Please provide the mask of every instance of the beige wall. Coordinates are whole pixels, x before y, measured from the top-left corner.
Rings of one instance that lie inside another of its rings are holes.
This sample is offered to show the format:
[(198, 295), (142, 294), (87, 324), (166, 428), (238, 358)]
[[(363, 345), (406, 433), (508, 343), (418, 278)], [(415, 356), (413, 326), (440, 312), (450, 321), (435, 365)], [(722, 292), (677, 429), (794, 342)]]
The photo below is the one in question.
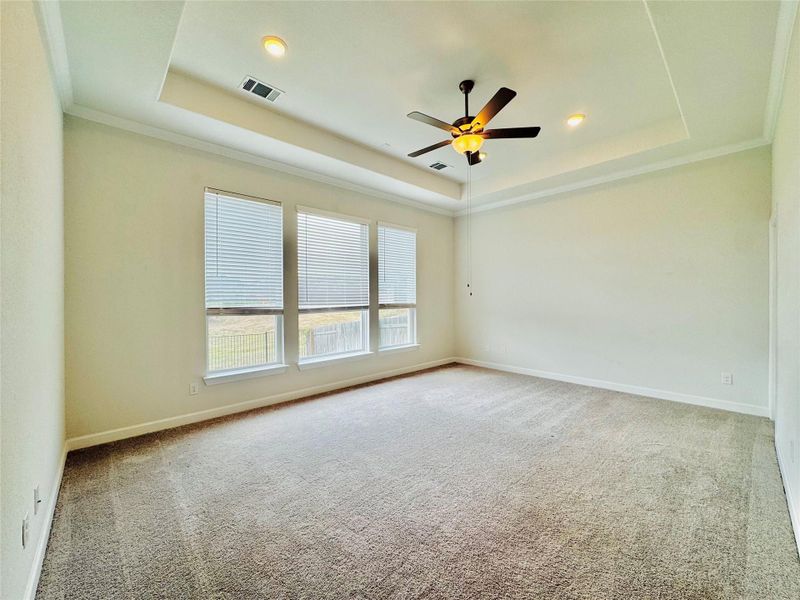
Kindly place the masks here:
[(773, 147), (773, 214), (776, 225), (777, 274), (776, 313), (776, 402), (775, 411), (776, 443), (781, 461), (785, 485), (792, 510), (798, 543), (800, 547), (800, 12), (798, 12), (793, 37)]
[[(457, 276), (456, 295), (457, 350), (458, 356), (567, 376), (714, 399), (719, 406), (737, 402), (752, 412), (767, 414), (768, 319), (768, 224), (770, 205), (770, 149), (761, 148), (553, 197), (544, 202), (473, 215), (472, 231), (473, 298), (466, 296), (467, 251), (466, 219), (459, 217), (456, 229)], [(721, 372), (733, 373), (733, 385), (721, 385)]]
[[(0, 89), (0, 145), (2, 186), (0, 200), (0, 423), (0, 512), (2, 516), (2, 542), (0, 546), (0, 598), (22, 599), (32, 572), (38, 541), (44, 536), (49, 505), (54, 498), (54, 482), (60, 467), (64, 443), (63, 330), (63, 272), (62, 113), (53, 87), (33, 5), (29, 2), (0, 2), (2, 58)], [(26, 513), (30, 515), (30, 545), (23, 550), (21, 543), (21, 523)], [(38, 484), (44, 501), (37, 515), (33, 515), (33, 487)]]
[[(68, 437), (92, 434), (384, 372), (450, 357), (453, 351), (453, 267), (452, 263), (453, 219), (399, 204), (70, 117), (65, 120), (67, 427)], [(205, 387), (202, 382), (205, 360), (205, 331), (203, 265), (203, 190), (205, 186), (283, 201), (287, 265), (285, 332), (288, 358), (296, 354), (296, 287), (295, 206), (299, 204), (418, 228), (418, 328), (421, 347), (414, 351), (386, 354), (301, 372), (293, 365), (287, 373)], [(189, 384), (200, 381), (200, 394), (189, 396)]]

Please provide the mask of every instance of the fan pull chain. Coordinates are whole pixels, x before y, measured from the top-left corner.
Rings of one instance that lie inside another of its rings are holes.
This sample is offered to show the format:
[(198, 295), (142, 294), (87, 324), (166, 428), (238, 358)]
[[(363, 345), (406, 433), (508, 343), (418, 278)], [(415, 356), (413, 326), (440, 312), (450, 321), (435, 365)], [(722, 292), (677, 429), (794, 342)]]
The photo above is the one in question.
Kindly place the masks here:
[(470, 298), (473, 294), (471, 286), (472, 278), (472, 221), (471, 198), (472, 194), (471, 183), (471, 173), (472, 165), (468, 163), (467, 211), (467, 263), (467, 288), (469, 291)]

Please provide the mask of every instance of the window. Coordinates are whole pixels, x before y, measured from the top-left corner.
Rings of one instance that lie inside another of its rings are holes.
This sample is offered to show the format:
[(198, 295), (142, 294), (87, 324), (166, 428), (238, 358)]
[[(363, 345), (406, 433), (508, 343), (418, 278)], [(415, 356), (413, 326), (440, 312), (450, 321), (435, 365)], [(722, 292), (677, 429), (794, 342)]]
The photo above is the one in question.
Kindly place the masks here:
[(369, 351), (368, 309), (369, 305), (369, 259), (368, 224), (351, 218), (319, 212), (312, 209), (298, 208), (298, 283), (299, 305), (299, 362), (322, 357), (336, 357)]
[(207, 371), (211, 373), (253, 368), (283, 363), (283, 265), (282, 210), (281, 204), (206, 188), (205, 197), (205, 288), (207, 328)]
[(378, 224), (378, 268), (380, 349), (411, 345), (416, 343), (416, 231), (389, 225)]

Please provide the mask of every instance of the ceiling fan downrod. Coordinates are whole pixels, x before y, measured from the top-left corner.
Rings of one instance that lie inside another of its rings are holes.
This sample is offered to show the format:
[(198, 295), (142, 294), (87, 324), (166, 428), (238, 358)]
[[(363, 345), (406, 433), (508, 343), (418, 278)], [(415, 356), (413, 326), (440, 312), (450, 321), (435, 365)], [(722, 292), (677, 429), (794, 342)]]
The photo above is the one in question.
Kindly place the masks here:
[(459, 88), (464, 95), (465, 107), (465, 119), (470, 118), (469, 113), (469, 95), (472, 90), (474, 86), (474, 80), (465, 80), (459, 83)]

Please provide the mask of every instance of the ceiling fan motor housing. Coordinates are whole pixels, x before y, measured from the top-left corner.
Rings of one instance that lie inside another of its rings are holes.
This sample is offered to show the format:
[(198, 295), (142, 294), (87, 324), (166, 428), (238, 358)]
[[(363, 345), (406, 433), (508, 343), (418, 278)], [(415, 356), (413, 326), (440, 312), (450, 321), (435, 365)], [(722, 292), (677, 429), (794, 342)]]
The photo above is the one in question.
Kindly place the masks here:
[[(460, 131), (464, 132), (468, 131), (475, 116), (466, 116), (461, 118), (460, 118), (453, 122), (454, 127), (458, 128)], [(451, 132), (454, 138), (459, 136), (459, 134), (455, 132)], [(476, 132), (483, 128), (477, 127), (475, 130)], [(466, 125), (466, 128), (462, 128), (462, 125)]]

